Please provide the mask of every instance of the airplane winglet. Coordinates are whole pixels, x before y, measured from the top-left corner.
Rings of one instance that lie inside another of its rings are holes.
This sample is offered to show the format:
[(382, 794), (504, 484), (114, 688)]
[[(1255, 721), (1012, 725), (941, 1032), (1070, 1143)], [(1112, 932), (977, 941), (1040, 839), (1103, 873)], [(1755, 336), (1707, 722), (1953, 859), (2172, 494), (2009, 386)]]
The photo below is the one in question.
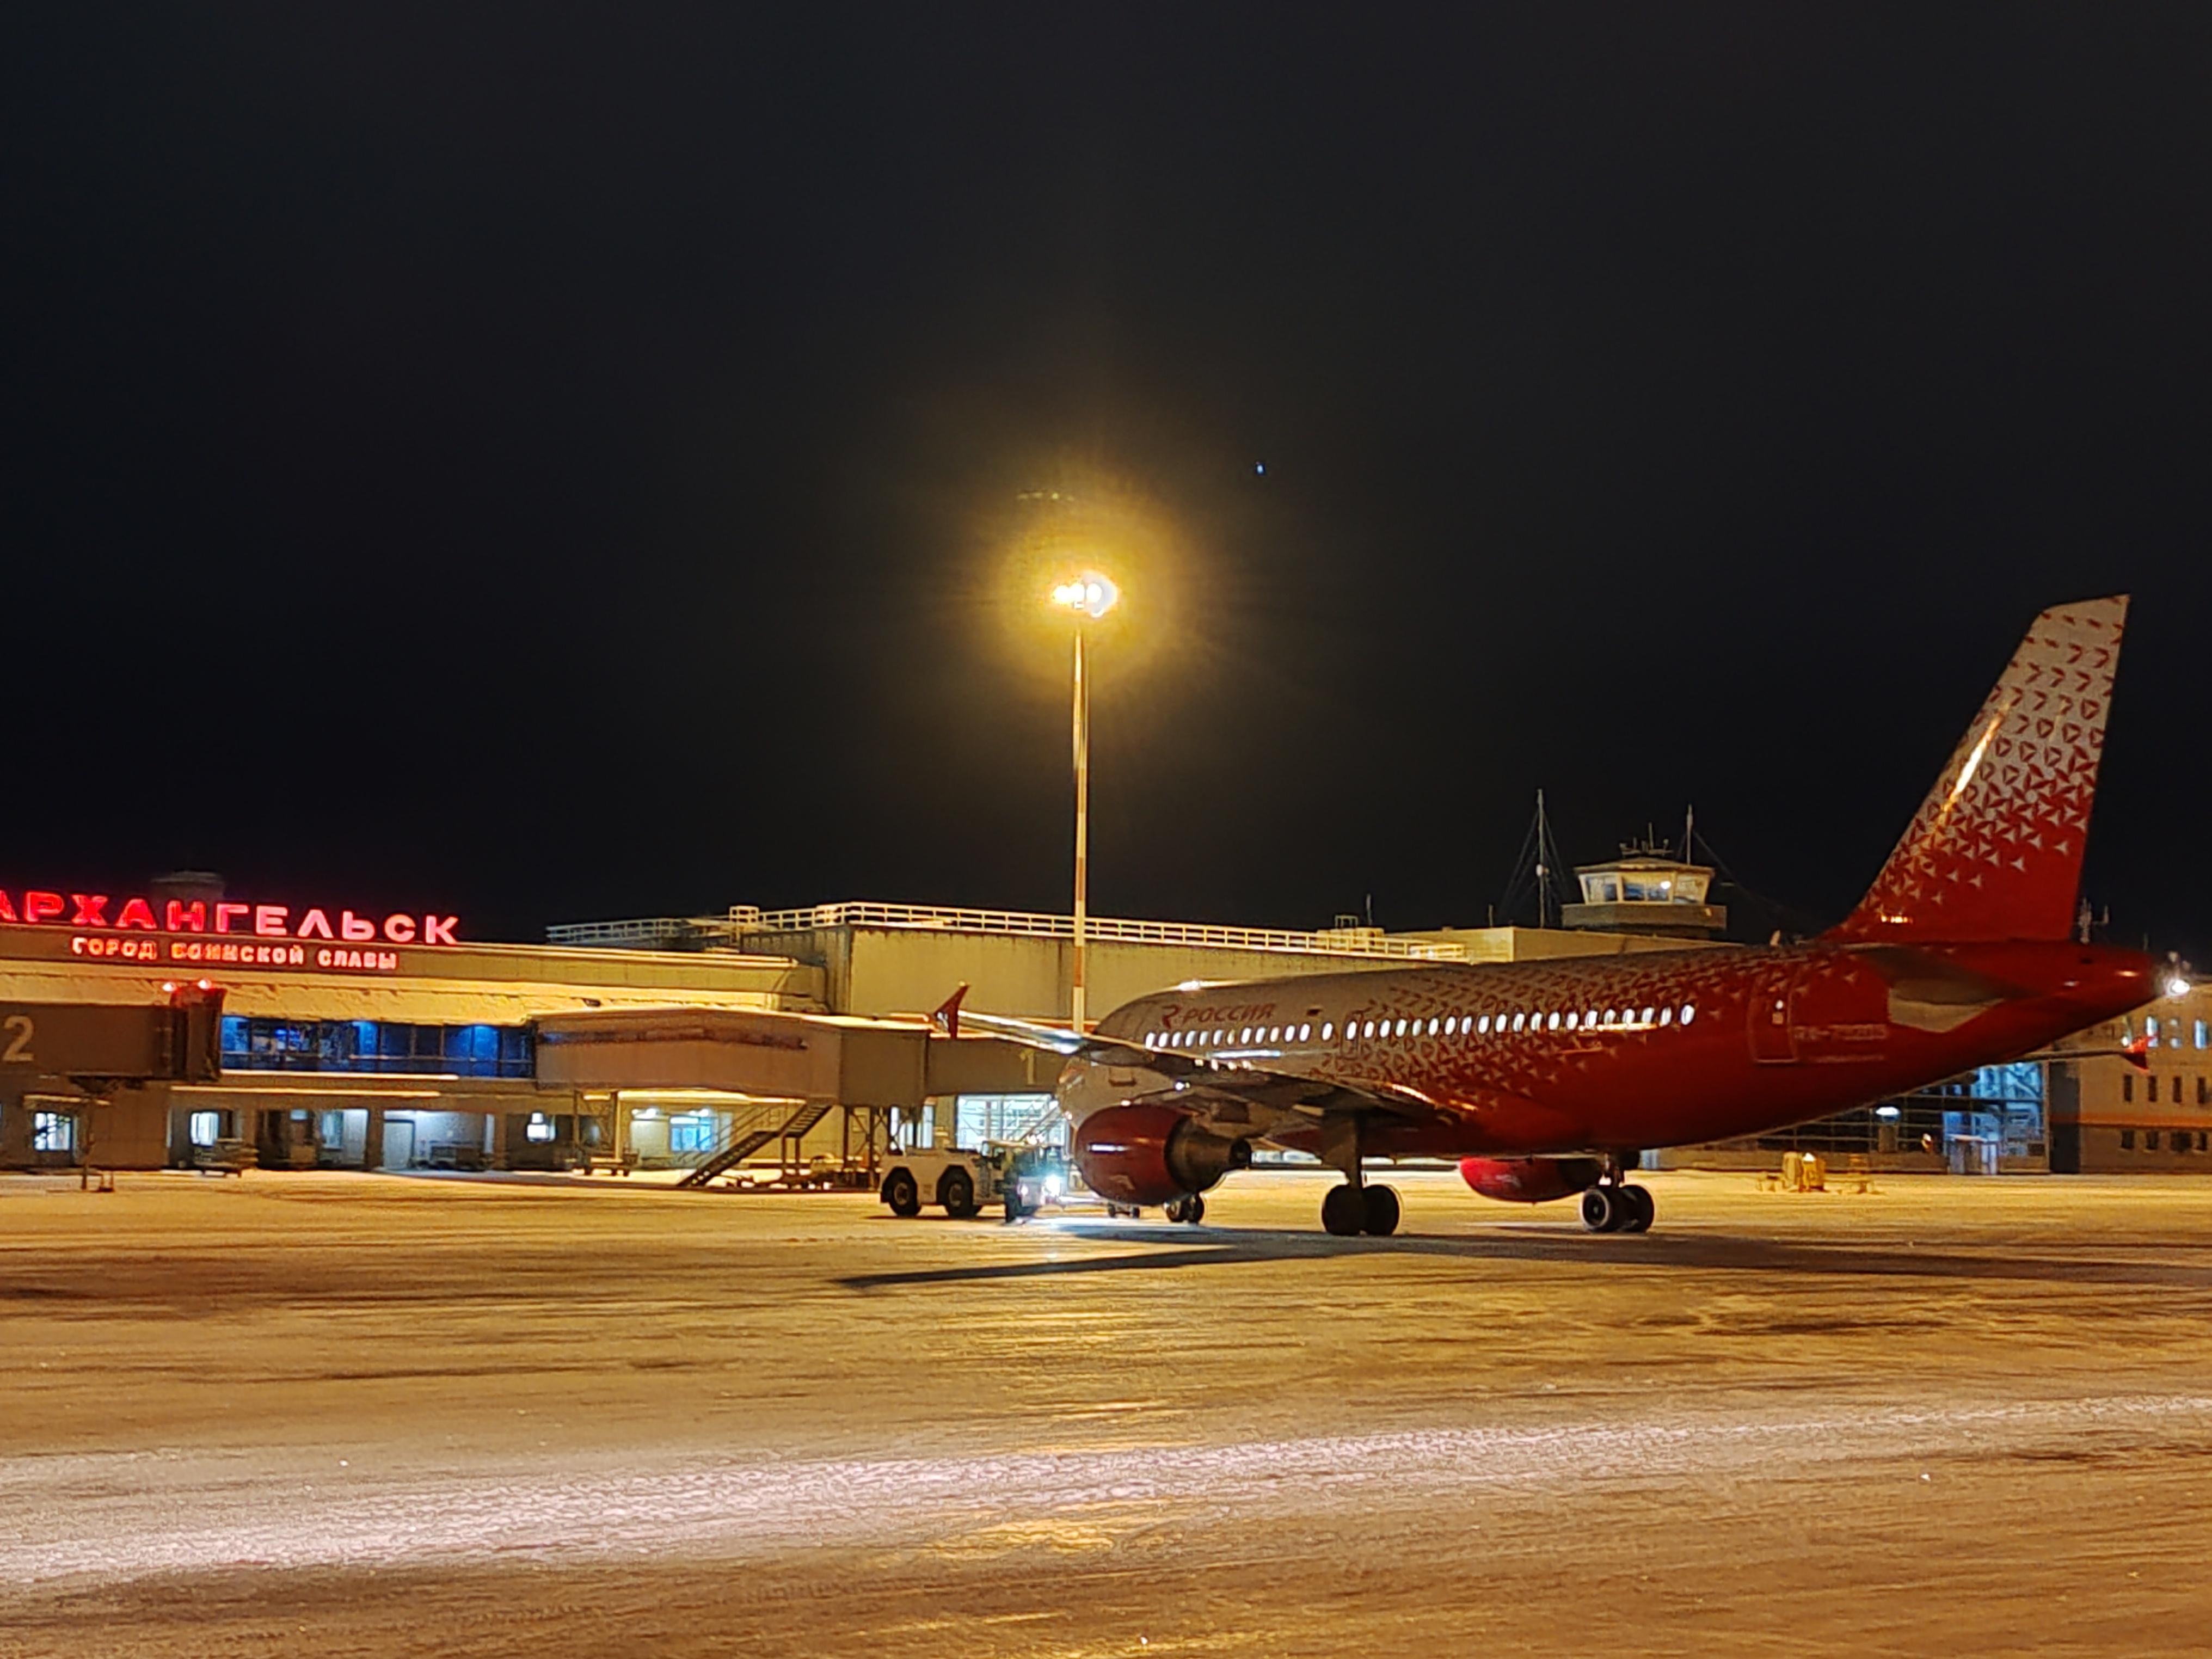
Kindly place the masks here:
[(963, 981), (933, 1014), (932, 1021), (946, 1036), (956, 1039), (959, 1036), (960, 1012), (961, 1005), (969, 988), (969, 983)]

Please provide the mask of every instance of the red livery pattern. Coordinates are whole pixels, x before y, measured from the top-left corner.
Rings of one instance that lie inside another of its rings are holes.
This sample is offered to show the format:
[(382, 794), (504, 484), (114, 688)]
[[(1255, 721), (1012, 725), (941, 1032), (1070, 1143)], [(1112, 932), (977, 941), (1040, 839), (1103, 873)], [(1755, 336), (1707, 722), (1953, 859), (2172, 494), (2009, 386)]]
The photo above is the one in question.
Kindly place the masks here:
[(2072, 920), (2125, 615), (2126, 599), (2118, 596), (2056, 609), (2039, 617), (1860, 906), (1835, 933), (1841, 938), (1872, 938), (1903, 932), (1935, 933), (1954, 941), (2063, 936)]
[(1862, 903), (1830, 934), (1802, 945), (1673, 951), (1489, 965), (1432, 963), (1162, 993), (1118, 1007), (1087, 1035), (970, 1014), (966, 1022), (1068, 1054), (1059, 1087), (1086, 1178), (1111, 1201), (1199, 1218), (1204, 1193), (1262, 1144), (1310, 1151), (1346, 1175), (1322, 1210), (1330, 1231), (1389, 1232), (1400, 1218), (1395, 1194), (1364, 1182), (1365, 1160), (1407, 1154), (1457, 1158), (1471, 1188), (1491, 1197), (1533, 1202), (1577, 1194), (1586, 1225), (1639, 1231), (1653, 1219), (1649, 1191), (1624, 1179), (1641, 1150), (1747, 1135), (1861, 1105), (2021, 1055), (2151, 1000), (2157, 967), (2143, 952), (2075, 943), (2069, 938), (2126, 603), (2117, 596), (2052, 609), (2039, 617)]

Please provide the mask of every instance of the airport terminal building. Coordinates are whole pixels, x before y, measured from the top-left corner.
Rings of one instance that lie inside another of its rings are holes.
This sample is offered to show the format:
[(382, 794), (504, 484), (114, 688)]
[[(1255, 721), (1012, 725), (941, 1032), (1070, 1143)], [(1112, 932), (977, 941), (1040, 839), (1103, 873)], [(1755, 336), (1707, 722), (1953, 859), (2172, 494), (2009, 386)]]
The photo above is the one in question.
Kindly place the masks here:
[[(566, 926), (537, 945), (473, 943), (455, 918), (185, 899), (0, 890), (0, 1003), (158, 1004), (179, 981), (208, 981), (223, 992), (219, 1081), (113, 1089), (96, 1079), (13, 1071), (0, 1099), (0, 1168), (188, 1168), (220, 1146), (249, 1146), (261, 1167), (538, 1170), (732, 1167), (751, 1162), (865, 1176), (887, 1140), (961, 1146), (1060, 1135), (1051, 1057), (987, 1038), (945, 1039), (925, 1015), (964, 983), (969, 1008), (1035, 1019), (1064, 1018), (1073, 976), (1073, 921), (1065, 915), (866, 902)], [(1992, 1068), (1920, 1095), (1753, 1142), (1665, 1153), (1668, 1164), (1764, 1168), (1791, 1147), (1867, 1157), (1877, 1168), (2071, 1171), (2212, 1169), (2212, 997), (2197, 991), (2072, 1042), (2081, 1058)], [(1087, 977), (1097, 1011), (1176, 982), (1699, 946), (1698, 927), (1626, 932), (1616, 878), (1593, 874), (1607, 928), (1379, 930), (1350, 922), (1310, 932), (1091, 918)], [(2114, 1052), (2147, 1036), (2146, 1070)], [(1703, 907), (1703, 884), (1682, 883), (1680, 902)]]

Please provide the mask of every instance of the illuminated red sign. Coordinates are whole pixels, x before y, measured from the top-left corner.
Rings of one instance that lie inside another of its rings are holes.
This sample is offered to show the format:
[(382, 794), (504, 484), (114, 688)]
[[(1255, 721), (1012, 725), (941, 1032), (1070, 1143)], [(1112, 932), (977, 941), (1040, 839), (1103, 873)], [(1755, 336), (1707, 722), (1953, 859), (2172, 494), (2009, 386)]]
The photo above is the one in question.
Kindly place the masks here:
[[(296, 911), (289, 906), (197, 900), (166, 900), (159, 915), (148, 899), (133, 896), (118, 904), (110, 895), (23, 890), (20, 908), (10, 893), (0, 889), (0, 923), (44, 924), (120, 933), (213, 934), (259, 939), (322, 940), (336, 945), (361, 946), (376, 943), (450, 946), (457, 944), (458, 916), (395, 913), (378, 918), (343, 908), (334, 912), (319, 906)], [(327, 954), (349, 957), (377, 954), (372, 951), (334, 950)], [(295, 964), (301, 957), (286, 953)]]
[(70, 939), (70, 954), (82, 957), (153, 963), (253, 966), (297, 967), (396, 973), (399, 961), (397, 951), (373, 946), (362, 949), (342, 946), (308, 947), (296, 943), (257, 943), (249, 938), (233, 941), (197, 937), (143, 937), (133, 934), (76, 934)]

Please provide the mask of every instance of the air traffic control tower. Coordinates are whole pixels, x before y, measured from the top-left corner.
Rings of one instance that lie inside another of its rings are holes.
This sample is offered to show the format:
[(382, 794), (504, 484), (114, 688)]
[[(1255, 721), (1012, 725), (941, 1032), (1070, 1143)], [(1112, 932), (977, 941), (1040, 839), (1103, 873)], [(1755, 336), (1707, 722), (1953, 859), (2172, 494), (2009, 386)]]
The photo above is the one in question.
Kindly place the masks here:
[(1710, 940), (1721, 937), (1727, 922), (1727, 908), (1707, 902), (1714, 870), (1676, 859), (1669, 850), (1646, 844), (1629, 844), (1618, 859), (1576, 868), (1583, 899), (1561, 907), (1561, 921), (1566, 928), (1672, 939)]

